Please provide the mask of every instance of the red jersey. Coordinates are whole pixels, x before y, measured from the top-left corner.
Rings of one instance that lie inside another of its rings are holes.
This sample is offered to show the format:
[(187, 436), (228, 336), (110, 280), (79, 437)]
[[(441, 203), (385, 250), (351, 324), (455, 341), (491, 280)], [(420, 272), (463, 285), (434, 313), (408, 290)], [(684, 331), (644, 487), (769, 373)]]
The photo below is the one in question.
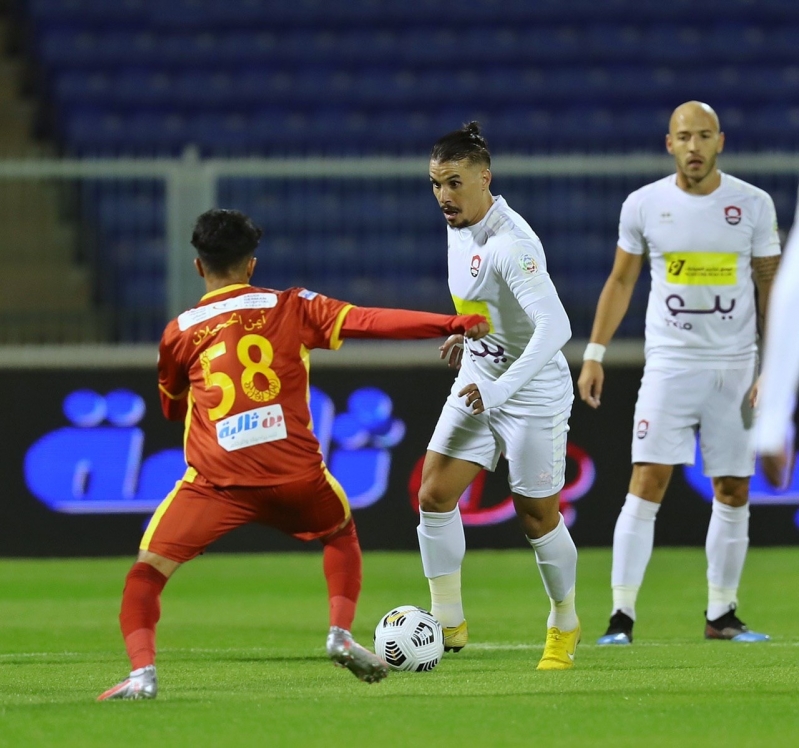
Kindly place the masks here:
[(159, 383), (165, 414), (173, 419), (185, 415), (185, 454), (187, 463), (210, 482), (219, 486), (270, 486), (296, 480), (320, 468), (322, 457), (320, 445), (313, 433), (309, 405), (309, 351), (314, 348), (338, 349), (341, 345), (340, 329), (352, 305), (300, 288), (279, 291), (242, 284), (229, 286), (203, 296), (198, 305), (169, 322), (162, 337), (159, 355)]

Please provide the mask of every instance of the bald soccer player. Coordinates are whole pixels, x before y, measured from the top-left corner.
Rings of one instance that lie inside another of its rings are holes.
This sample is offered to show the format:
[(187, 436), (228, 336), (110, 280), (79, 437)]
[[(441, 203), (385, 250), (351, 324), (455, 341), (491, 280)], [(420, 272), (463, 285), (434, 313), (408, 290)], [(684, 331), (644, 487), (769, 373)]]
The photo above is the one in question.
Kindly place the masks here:
[(600, 296), (591, 335), (578, 383), (580, 396), (591, 408), (599, 408), (604, 378), (602, 356), (626, 312), (646, 254), (650, 262), (651, 284), (645, 327), (645, 367), (635, 410), (632, 444), (632, 479), (614, 531), (612, 575), (613, 604), (609, 626), (598, 644), (632, 644), (637, 596), (653, 549), (654, 523), (675, 465), (693, 464), (698, 430), (705, 474), (712, 479), (714, 497), (706, 541), (708, 593), (704, 638), (747, 642), (768, 640), (768, 635), (751, 632), (737, 616), (737, 593), (748, 547), (749, 485), (755, 462), (751, 445), (752, 405), (756, 392), (758, 327), (763, 332), (770, 289), (779, 263), (780, 248), (773, 201), (766, 192), (720, 171), (716, 163), (725, 141), (716, 113), (709, 105), (691, 100), (675, 109), (670, 120), (665, 148), (675, 159), (676, 173), (647, 185), (629, 195), (622, 207), (614, 266)]

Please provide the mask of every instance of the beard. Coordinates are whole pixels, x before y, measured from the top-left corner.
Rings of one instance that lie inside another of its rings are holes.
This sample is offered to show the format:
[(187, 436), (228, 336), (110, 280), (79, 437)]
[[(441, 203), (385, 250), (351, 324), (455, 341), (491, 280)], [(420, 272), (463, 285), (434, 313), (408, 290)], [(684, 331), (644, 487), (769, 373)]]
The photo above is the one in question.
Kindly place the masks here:
[(703, 181), (709, 174), (713, 173), (716, 167), (717, 155), (715, 153), (703, 163), (703, 167), (701, 171), (689, 171), (687, 160), (682, 170), (683, 175), (688, 179), (698, 182)]

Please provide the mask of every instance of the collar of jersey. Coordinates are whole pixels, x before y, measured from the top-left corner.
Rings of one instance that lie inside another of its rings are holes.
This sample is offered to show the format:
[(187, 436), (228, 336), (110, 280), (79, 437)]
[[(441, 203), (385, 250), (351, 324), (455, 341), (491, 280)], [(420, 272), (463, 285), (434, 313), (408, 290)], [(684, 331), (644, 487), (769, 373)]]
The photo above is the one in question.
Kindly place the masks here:
[(232, 284), (213, 291), (209, 292), (202, 296), (200, 300), (201, 302), (218, 295), (224, 294), (238, 289), (250, 287), (250, 284), (240, 284)]
[(671, 184), (676, 191), (687, 201), (694, 201), (713, 198), (718, 195), (721, 194), (727, 185), (727, 175), (719, 169), (720, 177), (721, 177), (719, 186), (711, 193), (704, 195), (698, 195), (689, 193), (681, 189), (677, 184), (677, 174), (671, 175)]

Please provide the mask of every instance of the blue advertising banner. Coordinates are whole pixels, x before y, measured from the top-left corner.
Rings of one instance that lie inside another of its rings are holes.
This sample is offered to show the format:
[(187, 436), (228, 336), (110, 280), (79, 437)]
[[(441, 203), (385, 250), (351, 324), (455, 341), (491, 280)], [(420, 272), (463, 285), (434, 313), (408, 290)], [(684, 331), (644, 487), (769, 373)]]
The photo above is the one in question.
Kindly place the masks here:
[[(4, 489), (0, 507), (0, 556), (134, 555), (146, 521), (183, 473), (182, 426), (162, 419), (153, 370), (117, 369), (2, 370), (0, 376), (7, 434), (0, 458)], [(446, 369), (321, 369), (312, 372), (311, 406), (315, 431), (330, 469), (348, 493), (364, 549), (415, 549), (419, 485), (426, 446), (453, 378)], [(572, 412), (566, 483), (560, 507), (578, 545), (610, 545), (618, 511), (627, 491), (634, 399), (642, 371), (632, 367), (609, 369), (601, 410), (593, 411), (576, 401)], [(481, 473), (461, 498), (460, 506), (470, 547), (497, 548), (524, 547), (507, 485), (503, 462), (494, 474)], [(656, 525), (657, 544), (703, 545), (712, 499), (709, 480), (701, 474), (701, 455), (694, 466), (677, 469)], [(795, 544), (799, 538), (799, 467), (787, 492), (773, 492), (758, 473), (752, 481), (752, 544)], [(237, 551), (292, 550), (304, 545), (262, 527), (246, 527), (222, 539), (210, 550)], [(247, 424), (230, 424), (231, 434)]]

